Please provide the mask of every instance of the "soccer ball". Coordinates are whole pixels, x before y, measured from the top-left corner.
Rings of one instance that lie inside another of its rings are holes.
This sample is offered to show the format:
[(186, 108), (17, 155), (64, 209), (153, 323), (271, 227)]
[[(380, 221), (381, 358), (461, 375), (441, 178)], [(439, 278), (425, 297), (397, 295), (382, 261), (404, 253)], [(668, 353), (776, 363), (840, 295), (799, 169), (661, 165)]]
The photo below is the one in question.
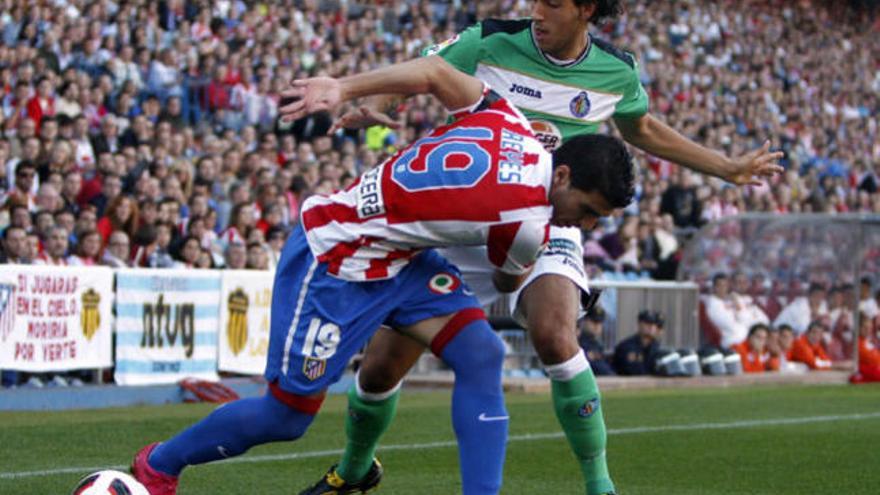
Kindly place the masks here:
[(104, 470), (87, 475), (79, 482), (70, 495), (149, 495), (147, 489), (130, 475), (119, 471), (111, 470)]

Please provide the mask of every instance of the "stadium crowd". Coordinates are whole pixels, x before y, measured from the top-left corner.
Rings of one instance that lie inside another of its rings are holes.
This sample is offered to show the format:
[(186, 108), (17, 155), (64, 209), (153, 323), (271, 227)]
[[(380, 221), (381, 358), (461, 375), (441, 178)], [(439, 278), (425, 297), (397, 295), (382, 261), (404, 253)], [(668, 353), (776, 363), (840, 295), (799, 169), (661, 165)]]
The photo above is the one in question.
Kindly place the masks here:
[[(240, 1), (100, 1), (0, 2), (0, 84), (2, 100), (0, 151), (0, 224), (4, 227), (2, 262), (123, 266), (268, 269), (273, 266), (304, 197), (345, 187), (364, 170), (446, 118), (442, 108), (428, 98), (416, 98), (398, 110), (402, 129), (377, 128), (326, 135), (331, 119), (321, 115), (286, 125), (277, 122), (278, 93), (292, 78), (315, 74), (344, 75), (419, 56), (420, 51), (486, 16), (527, 16), (530, 1), (459, 2), (287, 0), (250, 5)], [(674, 277), (683, 232), (719, 218), (747, 211), (812, 212), (880, 211), (880, 111), (879, 23), (864, 9), (855, 11), (839, 3), (778, 1), (715, 2), (697, 0), (686, 2), (628, 2), (628, 15), (604, 26), (599, 34), (637, 54), (654, 112), (690, 137), (735, 156), (768, 140), (786, 152), (787, 173), (764, 187), (735, 188), (644, 155), (638, 156), (641, 172), (639, 199), (624, 215), (606, 220), (587, 240), (585, 255), (597, 270), (663, 278)]]

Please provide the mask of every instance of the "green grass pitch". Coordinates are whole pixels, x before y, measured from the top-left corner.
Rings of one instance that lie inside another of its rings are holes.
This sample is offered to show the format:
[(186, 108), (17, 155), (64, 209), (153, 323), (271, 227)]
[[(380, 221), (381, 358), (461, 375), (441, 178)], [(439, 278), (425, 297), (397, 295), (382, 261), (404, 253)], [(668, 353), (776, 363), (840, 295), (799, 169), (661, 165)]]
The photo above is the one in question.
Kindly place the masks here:
[[(609, 431), (609, 464), (621, 495), (733, 495), (880, 494), (880, 386), (793, 386), (698, 390), (626, 391), (605, 393), (604, 408)], [(90, 469), (125, 465), (140, 446), (166, 437), (207, 414), (210, 405), (176, 405), (90, 411), (42, 413), (0, 413), (0, 494), (64, 495)], [(293, 493), (318, 478), (337, 457), (343, 441), (344, 396), (331, 397), (306, 437), (293, 444), (275, 444), (256, 448), (237, 461), (190, 468), (182, 478), (180, 495)], [(395, 423), (384, 439), (385, 450), (379, 452), (387, 473), (378, 494), (452, 495), (458, 492), (457, 457), (449, 419), (449, 392), (404, 392)], [(579, 471), (560, 432), (547, 395), (507, 395), (512, 420), (503, 494), (583, 494)]]

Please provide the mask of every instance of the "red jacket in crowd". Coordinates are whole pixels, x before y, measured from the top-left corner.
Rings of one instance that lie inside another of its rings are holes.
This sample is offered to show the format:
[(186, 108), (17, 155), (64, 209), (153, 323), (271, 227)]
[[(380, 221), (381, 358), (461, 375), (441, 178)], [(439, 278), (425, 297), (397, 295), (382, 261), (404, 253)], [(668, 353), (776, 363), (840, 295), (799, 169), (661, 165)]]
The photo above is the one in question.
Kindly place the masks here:
[(791, 361), (801, 362), (808, 365), (810, 369), (817, 370), (825, 370), (831, 368), (831, 361), (824, 349), (821, 343), (813, 344), (809, 342), (806, 335), (803, 335), (794, 342), (791, 352)]

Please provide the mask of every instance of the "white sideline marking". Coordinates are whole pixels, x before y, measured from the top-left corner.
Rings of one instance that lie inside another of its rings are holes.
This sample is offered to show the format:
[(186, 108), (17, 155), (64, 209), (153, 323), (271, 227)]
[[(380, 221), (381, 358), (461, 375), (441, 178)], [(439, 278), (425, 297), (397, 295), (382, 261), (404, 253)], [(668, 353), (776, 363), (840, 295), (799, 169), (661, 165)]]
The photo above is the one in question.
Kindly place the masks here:
[[(722, 423), (700, 423), (676, 425), (648, 426), (611, 429), (607, 431), (608, 435), (622, 435), (665, 432), (732, 429), (784, 425), (796, 425), (825, 422), (864, 420), (880, 418), (880, 412), (857, 414), (817, 416), (808, 417), (734, 421)], [(247, 456), (218, 461), (218, 463), (256, 463), (336, 456), (343, 454), (343, 449), (334, 449), (297, 453)], [(84, 474), (105, 469), (126, 470), (128, 465), (101, 466), (60, 468), (34, 471), (0, 472), (0, 479), (14, 479), (32, 477), (42, 477), (63, 474), (82, 473)], [(456, 441), (439, 441), (426, 443), (379, 446), (378, 450), (383, 452), (392, 451), (456, 447)], [(549, 433), (517, 435), (509, 436), (509, 442), (518, 442), (564, 438), (562, 431)]]

